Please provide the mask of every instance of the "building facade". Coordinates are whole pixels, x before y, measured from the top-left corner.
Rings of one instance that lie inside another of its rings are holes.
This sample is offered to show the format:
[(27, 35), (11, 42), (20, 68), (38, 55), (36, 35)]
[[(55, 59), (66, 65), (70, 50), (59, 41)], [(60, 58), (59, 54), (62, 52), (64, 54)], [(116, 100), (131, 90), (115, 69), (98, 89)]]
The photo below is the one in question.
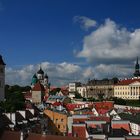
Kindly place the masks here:
[(67, 131), (68, 123), (68, 118), (67, 114), (63, 113), (64, 112), (59, 112), (47, 109), (45, 111), (44, 109), (44, 114), (48, 116), (50, 120), (49, 123), (51, 124), (47, 124), (51, 127), (51, 133), (54, 134), (64, 135), (66, 134), (68, 130)]
[(138, 100), (140, 97), (140, 79), (136, 79), (135, 78), (131, 79), (126, 79), (121, 81), (117, 84), (114, 86), (114, 96), (119, 98), (131, 100)]
[(45, 88), (49, 88), (50, 85), (48, 81), (49, 81), (48, 76), (47, 74), (44, 74), (44, 72), (41, 67), (40, 68), (37, 72), (37, 73), (34, 74), (32, 78), (31, 84), (31, 88), (33, 88), (35, 84), (39, 81), (44, 87)]
[(87, 86), (87, 96), (88, 98), (92, 97), (96, 99), (98, 99), (100, 95), (101, 96), (104, 98), (104, 99), (112, 97), (114, 93), (114, 86), (116, 82), (117, 84), (118, 80), (117, 78), (112, 78), (114, 79), (108, 79), (98, 80), (94, 80), (96, 79), (88, 81)]
[(133, 78), (129, 79), (124, 79), (118, 82), (114, 87), (114, 96), (119, 98), (131, 100), (136, 100), (140, 99), (140, 74), (139, 69), (138, 56), (136, 62), (135, 67), (135, 71), (133, 76), (134, 76)]
[(82, 97), (87, 98), (87, 89), (85, 85), (77, 87), (77, 91)]
[(0, 57), (0, 101), (3, 101), (5, 97), (5, 90), (4, 92), (5, 86), (5, 65), (6, 65), (3, 60), (1, 54)]

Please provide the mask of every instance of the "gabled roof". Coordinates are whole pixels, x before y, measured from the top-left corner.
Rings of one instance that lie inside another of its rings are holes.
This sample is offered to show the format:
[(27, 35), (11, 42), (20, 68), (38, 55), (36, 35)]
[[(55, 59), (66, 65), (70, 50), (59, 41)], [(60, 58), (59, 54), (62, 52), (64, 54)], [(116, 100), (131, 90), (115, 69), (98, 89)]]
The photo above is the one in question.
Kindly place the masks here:
[(32, 90), (33, 91), (45, 91), (44, 86), (38, 81), (34, 86)]
[(56, 102), (52, 104), (54, 105), (52, 106), (59, 106), (63, 104), (60, 102)]
[(131, 132), (130, 125), (130, 121), (124, 120), (113, 120), (111, 123), (112, 130), (113, 129), (123, 129), (129, 132)]
[(5, 126), (8, 126), (9, 124), (13, 124), (9, 118), (5, 115), (3, 113), (2, 118), (2, 120)]

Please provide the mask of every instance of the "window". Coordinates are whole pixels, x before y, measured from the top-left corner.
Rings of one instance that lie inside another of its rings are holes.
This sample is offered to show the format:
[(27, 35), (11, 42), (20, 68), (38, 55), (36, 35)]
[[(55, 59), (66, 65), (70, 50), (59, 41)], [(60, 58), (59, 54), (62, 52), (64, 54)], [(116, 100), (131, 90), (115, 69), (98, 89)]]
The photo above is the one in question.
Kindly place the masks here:
[(56, 119), (56, 124), (58, 121), (58, 119)]
[(61, 119), (61, 122), (63, 122), (63, 119)]
[(60, 125), (58, 125), (58, 129), (60, 129)]

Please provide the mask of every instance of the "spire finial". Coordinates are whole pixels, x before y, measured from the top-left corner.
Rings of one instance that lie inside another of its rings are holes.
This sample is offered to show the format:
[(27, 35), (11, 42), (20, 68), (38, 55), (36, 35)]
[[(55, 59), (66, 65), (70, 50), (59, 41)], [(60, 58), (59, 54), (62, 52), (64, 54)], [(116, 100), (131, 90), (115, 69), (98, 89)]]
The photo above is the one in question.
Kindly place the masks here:
[(138, 64), (138, 55), (137, 58), (136, 64)]

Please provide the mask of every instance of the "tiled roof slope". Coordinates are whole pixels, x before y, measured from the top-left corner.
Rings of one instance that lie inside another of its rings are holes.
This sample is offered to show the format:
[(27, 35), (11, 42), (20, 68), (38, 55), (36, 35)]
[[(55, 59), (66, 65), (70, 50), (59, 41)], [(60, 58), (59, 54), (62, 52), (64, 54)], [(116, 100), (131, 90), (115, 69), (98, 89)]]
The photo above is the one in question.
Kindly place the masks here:
[(135, 82), (140, 82), (140, 79), (126, 79), (122, 80), (115, 85), (128, 85)]

